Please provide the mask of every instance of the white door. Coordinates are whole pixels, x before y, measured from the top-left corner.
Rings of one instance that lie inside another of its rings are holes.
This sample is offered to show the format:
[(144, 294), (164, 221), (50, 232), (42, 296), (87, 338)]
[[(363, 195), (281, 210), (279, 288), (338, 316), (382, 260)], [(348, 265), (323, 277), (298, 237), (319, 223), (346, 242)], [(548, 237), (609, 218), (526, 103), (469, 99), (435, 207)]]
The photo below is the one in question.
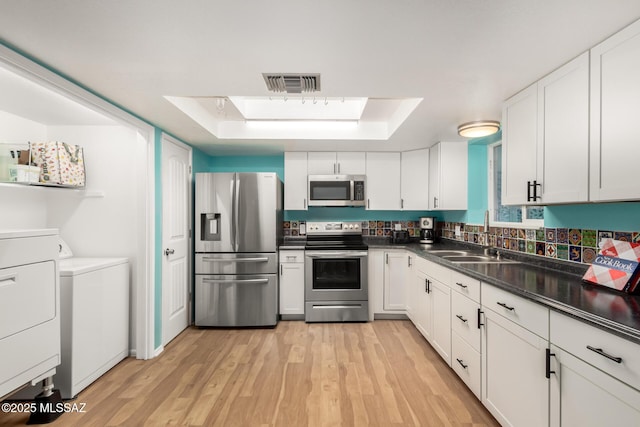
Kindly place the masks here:
[(163, 134), (162, 145), (162, 222), (163, 226), (162, 249), (162, 342), (164, 346), (187, 327), (189, 321), (190, 259), (190, 218), (191, 148)]

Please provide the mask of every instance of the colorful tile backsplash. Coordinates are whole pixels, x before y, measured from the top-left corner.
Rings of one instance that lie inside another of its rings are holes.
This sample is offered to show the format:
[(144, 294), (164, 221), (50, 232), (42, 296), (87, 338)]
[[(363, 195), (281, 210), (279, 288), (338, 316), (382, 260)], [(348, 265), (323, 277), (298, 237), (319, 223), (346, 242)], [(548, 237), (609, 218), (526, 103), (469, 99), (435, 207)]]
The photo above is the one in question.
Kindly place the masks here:
[[(395, 229), (396, 225), (399, 224), (402, 230), (407, 230), (412, 237), (419, 237), (420, 233), (419, 222), (417, 219), (415, 220), (392, 221), (386, 220), (376, 220), (362, 221), (361, 224), (363, 235), (380, 237), (391, 236), (391, 231)], [(283, 221), (283, 232), (284, 236), (300, 236), (300, 225), (304, 229), (306, 229), (306, 221)]]
[[(618, 240), (640, 242), (640, 232), (617, 231), (568, 228), (551, 228), (529, 229), (513, 227), (490, 227), (488, 235), (482, 234), (482, 226), (453, 222), (437, 222), (437, 235), (444, 238), (482, 245), (486, 244), (485, 240), (488, 239), (488, 244), (494, 247), (534, 255), (556, 259), (588, 264), (592, 263), (598, 252), (598, 243), (601, 239), (610, 237)], [(400, 224), (401, 229), (409, 231), (410, 236), (420, 237), (419, 219), (402, 221), (377, 220), (361, 221), (363, 235), (381, 237), (390, 236), (396, 225)], [(283, 221), (283, 228), (284, 236), (300, 236), (300, 229), (306, 229), (306, 221)], [(461, 233), (459, 237), (455, 235), (456, 226), (460, 227)]]
[[(640, 242), (640, 232), (635, 232), (565, 228), (543, 228), (539, 229), (503, 228), (490, 227), (486, 237), (482, 231), (482, 226), (451, 222), (439, 223), (438, 234), (444, 238), (472, 243), (483, 244), (486, 238), (491, 246), (545, 257), (588, 264), (592, 263), (598, 252), (598, 244), (601, 239), (609, 237), (626, 241)], [(458, 225), (461, 231), (460, 236), (455, 236), (455, 230)]]

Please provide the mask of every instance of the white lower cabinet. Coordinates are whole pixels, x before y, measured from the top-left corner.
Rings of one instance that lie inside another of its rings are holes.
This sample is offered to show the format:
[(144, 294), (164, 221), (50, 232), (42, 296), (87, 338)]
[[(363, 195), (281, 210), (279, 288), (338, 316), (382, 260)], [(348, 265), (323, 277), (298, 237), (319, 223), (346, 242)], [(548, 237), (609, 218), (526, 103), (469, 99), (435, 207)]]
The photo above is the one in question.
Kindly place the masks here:
[(467, 386), (476, 396), (481, 401), (481, 356), (479, 351), (475, 349), (456, 333), (452, 332), (452, 355), (451, 366), (458, 376), (464, 381)]
[(386, 311), (406, 311), (406, 281), (408, 269), (408, 256), (405, 250), (399, 251), (386, 251), (384, 257), (385, 262), (384, 273), (384, 290), (383, 309)]
[(555, 372), (550, 375), (550, 423), (551, 427), (564, 426), (568, 427), (637, 426), (640, 422), (640, 392), (554, 345), (551, 347), (552, 359), (552, 370)]
[[(413, 277), (413, 284), (415, 295), (416, 327), (446, 362), (451, 366), (451, 290), (444, 282), (449, 270), (424, 260), (417, 259), (415, 265), (416, 273)], [(439, 281), (436, 277), (443, 279)]]
[[(503, 299), (502, 291), (493, 293), (493, 287), (482, 283), (482, 302), (484, 326), (482, 328), (482, 403), (503, 426), (525, 426), (538, 427), (548, 425), (549, 419), (549, 386), (545, 374), (545, 360), (548, 338), (537, 335), (529, 330), (532, 326), (548, 332), (548, 309), (513, 295)], [(546, 325), (533, 325), (541, 316), (543, 324), (546, 311)], [(496, 305), (499, 311), (492, 311)]]
[(637, 356), (640, 352), (640, 346), (576, 320), (552, 311), (551, 316), (551, 343), (549, 360), (550, 400), (550, 426), (557, 426), (634, 426), (639, 425), (640, 415), (640, 403), (639, 378), (640, 361)]
[(284, 318), (302, 318), (304, 315), (304, 282), (305, 278), (304, 259), (304, 251), (300, 250), (281, 250), (279, 254), (280, 258), (279, 298), (279, 313)]
[(409, 276), (409, 257), (408, 252), (403, 249), (390, 250), (378, 249), (369, 249), (368, 254), (368, 274), (369, 296), (371, 310), (370, 317), (373, 321), (373, 315), (380, 315), (403, 316), (407, 314), (406, 307), (406, 282)]

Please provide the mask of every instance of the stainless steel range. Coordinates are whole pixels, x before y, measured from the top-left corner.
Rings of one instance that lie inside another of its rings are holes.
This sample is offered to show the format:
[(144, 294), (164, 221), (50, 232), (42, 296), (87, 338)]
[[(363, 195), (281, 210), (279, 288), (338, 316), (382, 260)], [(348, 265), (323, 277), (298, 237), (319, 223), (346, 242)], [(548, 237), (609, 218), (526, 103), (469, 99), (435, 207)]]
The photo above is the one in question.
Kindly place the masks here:
[(368, 298), (368, 257), (367, 246), (363, 241), (360, 222), (307, 222), (307, 242), (305, 248), (305, 322), (334, 322), (367, 321), (369, 317)]

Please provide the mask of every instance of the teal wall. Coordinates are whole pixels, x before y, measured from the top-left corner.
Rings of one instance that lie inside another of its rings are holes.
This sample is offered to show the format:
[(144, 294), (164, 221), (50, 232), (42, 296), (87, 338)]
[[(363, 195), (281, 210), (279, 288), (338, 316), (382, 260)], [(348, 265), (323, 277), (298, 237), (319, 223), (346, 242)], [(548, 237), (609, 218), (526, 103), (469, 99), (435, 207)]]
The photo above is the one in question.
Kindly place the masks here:
[(546, 227), (566, 228), (576, 228), (602, 230), (625, 231), (640, 231), (640, 202), (625, 202), (623, 203), (613, 203), (570, 205), (550, 206), (545, 208), (544, 214), (545, 218), (544, 222)]
[(209, 157), (207, 165), (207, 169), (202, 171), (211, 172), (275, 172), (281, 180), (284, 180), (284, 154), (260, 156), (221, 156)]

